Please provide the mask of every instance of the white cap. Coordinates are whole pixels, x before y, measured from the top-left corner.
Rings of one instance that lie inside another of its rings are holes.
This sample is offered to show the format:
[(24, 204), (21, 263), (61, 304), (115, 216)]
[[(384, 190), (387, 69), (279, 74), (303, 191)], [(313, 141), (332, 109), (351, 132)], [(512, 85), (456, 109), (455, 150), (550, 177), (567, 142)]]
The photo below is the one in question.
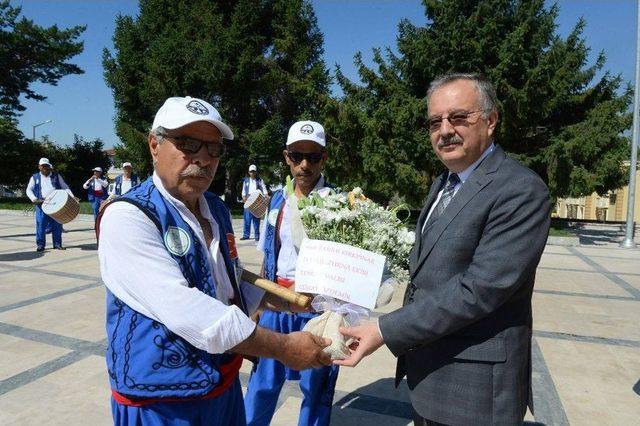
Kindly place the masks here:
[(102, 168), (100, 167), (96, 167), (91, 170), (94, 171), (102, 172)]
[(295, 142), (307, 140), (317, 143), (323, 147), (326, 147), (325, 132), (323, 126), (316, 122), (312, 121), (298, 121), (291, 126), (289, 130), (286, 144), (287, 146)]
[(257, 171), (257, 166), (253, 164), (249, 166), (249, 172), (254, 171), (258, 172)]
[(156, 114), (152, 126), (152, 130), (161, 127), (171, 130), (179, 128), (198, 121), (205, 121), (214, 125), (218, 128), (225, 139), (233, 140), (234, 136), (230, 128), (222, 122), (222, 119), (218, 111), (210, 104), (203, 100), (189, 97), (171, 97), (166, 100)]
[(122, 164), (122, 168), (128, 167), (132, 167), (132, 164), (129, 162), (125, 162), (123, 163)]
[(42, 157), (44, 158), (40, 158), (38, 165), (50, 165), (48, 166), (52, 167), (51, 163), (50, 163), (48, 158)]

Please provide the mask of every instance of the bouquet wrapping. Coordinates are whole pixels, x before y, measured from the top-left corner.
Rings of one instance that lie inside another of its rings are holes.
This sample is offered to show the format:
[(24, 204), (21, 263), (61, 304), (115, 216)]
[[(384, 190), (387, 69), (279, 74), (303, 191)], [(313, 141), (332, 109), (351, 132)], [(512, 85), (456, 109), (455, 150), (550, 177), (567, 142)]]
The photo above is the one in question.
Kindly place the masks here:
[[(333, 189), (325, 188), (312, 193), (308, 197), (298, 200), (293, 193), (293, 185), (289, 177), (285, 189), (291, 211), (291, 229), (295, 247), (299, 250), (302, 242), (306, 238), (336, 242), (364, 249), (385, 256), (385, 266), (377, 296), (376, 307), (383, 306), (390, 302), (397, 284), (408, 281), (408, 261), (409, 253), (415, 240), (415, 234), (407, 229), (402, 221), (398, 219), (397, 213), (401, 206), (392, 209), (383, 207), (364, 196), (362, 190), (356, 187), (348, 193)], [(304, 329), (318, 335), (332, 339), (332, 345), (325, 349), (334, 359), (345, 358), (349, 353), (347, 347), (349, 343), (338, 331), (339, 326), (353, 326), (364, 320), (369, 318), (369, 309), (322, 294), (317, 294), (311, 304), (315, 310), (324, 313), (308, 322)]]

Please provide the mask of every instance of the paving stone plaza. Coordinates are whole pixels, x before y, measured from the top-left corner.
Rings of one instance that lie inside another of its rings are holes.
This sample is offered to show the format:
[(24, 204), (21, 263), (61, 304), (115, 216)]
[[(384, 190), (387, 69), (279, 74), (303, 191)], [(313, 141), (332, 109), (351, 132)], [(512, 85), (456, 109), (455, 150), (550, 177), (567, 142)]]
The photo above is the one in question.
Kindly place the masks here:
[[(67, 251), (51, 250), (50, 238), (46, 252), (35, 252), (34, 217), (18, 212), (0, 210), (0, 425), (111, 425), (108, 383), (104, 359), (105, 333), (105, 297), (99, 271), (95, 238), (91, 217), (83, 215), (65, 226), (63, 241)], [(535, 414), (527, 413), (527, 424), (562, 425), (636, 425), (640, 416), (640, 251), (619, 249), (613, 240), (589, 239), (589, 244), (572, 247), (547, 245), (538, 270), (534, 297), (533, 385)], [(332, 425), (410, 425), (411, 410), (405, 382), (397, 391), (392, 385), (396, 359), (383, 347), (354, 369), (342, 368), (338, 379), (332, 418)], [(296, 383), (288, 383), (282, 391), (273, 425), (296, 425), (301, 398)], [(239, 256), (248, 269), (258, 271), (261, 259), (253, 241), (240, 241)], [(387, 311), (399, 308), (404, 289), (398, 289), (392, 303), (383, 309)], [(245, 360), (241, 374), (243, 385), (247, 381), (252, 364)], [(233, 220), (237, 236), (241, 228), (241, 220)]]

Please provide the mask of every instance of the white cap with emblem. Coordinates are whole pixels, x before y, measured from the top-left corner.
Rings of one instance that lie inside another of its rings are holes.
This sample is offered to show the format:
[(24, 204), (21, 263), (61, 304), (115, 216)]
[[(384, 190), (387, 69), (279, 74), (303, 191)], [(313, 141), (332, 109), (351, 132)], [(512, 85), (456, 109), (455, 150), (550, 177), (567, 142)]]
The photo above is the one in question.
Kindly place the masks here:
[(289, 130), (286, 144), (287, 146), (295, 142), (307, 140), (314, 142), (324, 147), (326, 146), (325, 133), (323, 126), (316, 122), (306, 120), (308, 121), (298, 121), (291, 126)]
[(218, 128), (225, 139), (233, 140), (234, 136), (230, 128), (224, 123), (218, 111), (210, 104), (203, 100), (186, 96), (188, 97), (174, 97), (168, 98), (157, 112), (152, 125), (152, 130), (161, 127), (170, 130), (179, 128), (198, 121), (205, 121), (210, 123)]

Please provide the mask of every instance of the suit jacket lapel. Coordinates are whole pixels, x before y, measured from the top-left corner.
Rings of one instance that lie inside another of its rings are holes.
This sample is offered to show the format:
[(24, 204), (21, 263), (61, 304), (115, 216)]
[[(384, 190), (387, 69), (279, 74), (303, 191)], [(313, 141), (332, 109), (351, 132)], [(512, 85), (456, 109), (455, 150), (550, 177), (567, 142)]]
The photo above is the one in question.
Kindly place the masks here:
[(422, 228), (426, 219), (427, 214), (441, 187), (445, 178), (446, 180), (447, 173), (445, 172), (436, 179), (431, 186), (426, 201), (418, 219), (415, 231), (416, 240), (410, 254), (410, 270), (411, 268), (411, 264), (415, 264), (418, 259), (418, 253), (420, 252)]
[(451, 222), (460, 212), (465, 205), (483, 188), (493, 180), (492, 175), (497, 169), (505, 157), (505, 153), (500, 147), (496, 145), (493, 152), (488, 156), (484, 160), (472, 173), (455, 195), (443, 214), (431, 227), (427, 234), (423, 244), (419, 246), (418, 257), (415, 266), (410, 272), (412, 280), (417, 273), (435, 244)]

